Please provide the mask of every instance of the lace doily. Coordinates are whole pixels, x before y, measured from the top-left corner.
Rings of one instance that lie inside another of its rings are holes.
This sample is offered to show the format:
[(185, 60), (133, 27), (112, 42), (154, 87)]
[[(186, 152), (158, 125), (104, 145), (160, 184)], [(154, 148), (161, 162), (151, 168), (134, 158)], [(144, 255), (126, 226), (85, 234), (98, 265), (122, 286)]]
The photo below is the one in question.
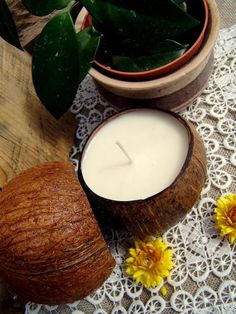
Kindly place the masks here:
[[(174, 252), (175, 266), (166, 284), (169, 293), (164, 297), (159, 293), (160, 286), (155, 289), (146, 289), (139, 285), (135, 285), (132, 279), (127, 276), (124, 271), (124, 263), (129, 247), (133, 246), (132, 240), (128, 234), (111, 230), (106, 230), (106, 238), (117, 264), (113, 273), (100, 289), (85, 299), (64, 306), (46, 306), (30, 303), (26, 304), (26, 314), (55, 314), (59, 313), (78, 314), (88, 313), (101, 314), (147, 314), (170, 313), (205, 313), (209, 314), (228, 313), (236, 313), (236, 272), (232, 270), (236, 265), (236, 244), (230, 246), (228, 241), (220, 237), (212, 216), (216, 198), (225, 193), (236, 191), (236, 113), (236, 25), (229, 29), (221, 30), (219, 39), (215, 49), (214, 71), (210, 78), (208, 86), (200, 97), (181, 114), (187, 119), (194, 123), (205, 144), (208, 162), (208, 179), (199, 201), (183, 221), (165, 233), (163, 238), (172, 248)], [(73, 148), (70, 157), (77, 168), (77, 155), (81, 150), (87, 137), (96, 125), (116, 111), (100, 97), (89, 75), (80, 86), (78, 95), (71, 109), (79, 122), (76, 134), (76, 144)]]

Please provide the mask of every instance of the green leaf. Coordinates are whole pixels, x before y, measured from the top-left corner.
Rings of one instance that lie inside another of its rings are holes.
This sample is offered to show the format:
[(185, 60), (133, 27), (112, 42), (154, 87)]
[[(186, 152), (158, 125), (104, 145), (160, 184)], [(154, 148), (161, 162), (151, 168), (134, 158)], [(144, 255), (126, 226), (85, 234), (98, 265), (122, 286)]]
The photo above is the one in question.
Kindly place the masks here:
[(48, 15), (48, 14), (57, 9), (61, 9), (66, 7), (72, 0), (22, 0), (22, 2), (29, 12), (30, 12), (35, 15), (40, 16)]
[(80, 71), (79, 80), (82, 81), (88, 72), (91, 67), (92, 63), (94, 59), (100, 42), (101, 34), (94, 29), (92, 26), (81, 31), (77, 34), (78, 45), (79, 49), (79, 55)]
[(6, 0), (0, 0), (0, 36), (5, 40), (14, 46), (22, 50), (23, 50), (21, 46), (17, 32), (16, 26), (14, 20), (8, 7), (5, 1)]
[(199, 21), (192, 17), (181, 9), (178, 5), (171, 0), (138, 0), (86, 0), (82, 0), (82, 2), (94, 19), (99, 27), (99, 31), (110, 34), (117, 37), (124, 38), (131, 38), (139, 42), (146, 43), (155, 43), (157, 40), (169, 38), (173, 39), (191, 29), (199, 24)]
[(186, 12), (187, 10), (187, 6), (185, 0), (172, 0), (173, 2), (177, 4), (180, 8)]
[(44, 105), (54, 117), (58, 118), (68, 110), (72, 103), (78, 87), (80, 77), (79, 70), (79, 50), (77, 41), (77, 37), (70, 14), (66, 11), (60, 13), (54, 17), (46, 24), (37, 41), (33, 52), (32, 65), (32, 72), (34, 85), (38, 96)]
[(173, 2), (177, 4), (180, 4), (186, 1), (184, 0), (173, 0)]
[(149, 55), (136, 57), (126, 56), (113, 56), (112, 59), (114, 68), (118, 70), (130, 72), (136, 72), (145, 71), (160, 67), (174, 60), (183, 54), (187, 50), (187, 45), (182, 45), (178, 43), (173, 41), (168, 40), (159, 44), (159, 48), (155, 54)]

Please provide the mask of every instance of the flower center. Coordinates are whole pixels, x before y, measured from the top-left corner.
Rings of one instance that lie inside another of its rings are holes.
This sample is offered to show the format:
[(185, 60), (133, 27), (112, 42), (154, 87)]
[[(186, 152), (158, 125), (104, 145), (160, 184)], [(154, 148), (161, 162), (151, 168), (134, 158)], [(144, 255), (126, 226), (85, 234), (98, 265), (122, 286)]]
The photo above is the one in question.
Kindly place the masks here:
[(228, 212), (228, 214), (227, 214), (230, 220), (233, 224), (236, 224), (236, 206), (233, 206)]
[(151, 270), (161, 258), (161, 252), (158, 250), (154, 250), (150, 248), (144, 250), (146, 251), (140, 251), (137, 257), (137, 265), (144, 269), (148, 269)]

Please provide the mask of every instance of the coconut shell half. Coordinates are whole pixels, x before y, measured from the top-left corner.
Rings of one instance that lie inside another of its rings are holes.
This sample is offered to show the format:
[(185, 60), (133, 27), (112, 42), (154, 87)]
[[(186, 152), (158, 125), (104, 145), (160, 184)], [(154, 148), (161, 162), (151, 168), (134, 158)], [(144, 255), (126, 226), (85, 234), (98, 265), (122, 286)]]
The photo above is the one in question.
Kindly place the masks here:
[(0, 273), (5, 279), (11, 290), (25, 300), (46, 304), (61, 304), (75, 301), (83, 298), (101, 286), (111, 273), (115, 263), (104, 240), (86, 197), (75, 175), (73, 167), (69, 162), (54, 162), (35, 166), (23, 172), (7, 184), (0, 193)]
[[(80, 161), (79, 169), (78, 173), (79, 179), (90, 200), (90, 203), (93, 204), (94, 210), (100, 211), (112, 222), (126, 229), (136, 237), (142, 239), (150, 235), (158, 236), (162, 234), (170, 228), (182, 220), (192, 208), (199, 197), (205, 182), (207, 174), (205, 149), (202, 141), (200, 137), (192, 124), (186, 121), (178, 115), (172, 112), (161, 110), (167, 113), (171, 115), (175, 118), (185, 127), (188, 134), (189, 144), (187, 156), (183, 166), (180, 172), (171, 185), (166, 188), (162, 191), (148, 198), (129, 201), (119, 201), (108, 199), (98, 195), (90, 189), (83, 178)], [(131, 109), (123, 111), (109, 118), (113, 119), (118, 116), (134, 110), (144, 110), (142, 108), (138, 109)], [(96, 132), (96, 128), (91, 135), (91, 138)], [(150, 110), (160, 110), (151, 108)], [(158, 175), (158, 173), (153, 173), (153, 175)], [(174, 156), (174, 152), (170, 152)]]

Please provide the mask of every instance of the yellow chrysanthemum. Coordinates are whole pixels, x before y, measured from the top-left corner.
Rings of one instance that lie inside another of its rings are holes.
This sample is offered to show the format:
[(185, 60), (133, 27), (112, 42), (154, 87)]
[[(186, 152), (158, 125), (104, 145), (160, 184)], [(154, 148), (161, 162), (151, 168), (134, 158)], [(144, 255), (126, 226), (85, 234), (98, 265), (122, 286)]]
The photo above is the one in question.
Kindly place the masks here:
[(217, 200), (216, 204), (215, 213), (216, 226), (220, 229), (220, 235), (223, 236), (227, 236), (227, 237), (232, 245), (236, 239), (236, 194), (229, 194), (225, 196), (223, 196)]
[(165, 286), (163, 286), (160, 290), (163, 296), (166, 296), (168, 292)]
[(140, 283), (144, 285), (144, 287), (151, 287), (153, 288), (161, 284), (164, 278), (169, 276), (170, 271), (173, 267), (173, 263), (172, 259), (173, 253), (171, 249), (168, 249), (168, 245), (163, 242), (161, 236), (155, 240), (148, 238), (144, 241), (135, 241), (135, 248), (129, 248), (129, 256), (126, 260), (126, 273), (134, 278), (136, 283)]

